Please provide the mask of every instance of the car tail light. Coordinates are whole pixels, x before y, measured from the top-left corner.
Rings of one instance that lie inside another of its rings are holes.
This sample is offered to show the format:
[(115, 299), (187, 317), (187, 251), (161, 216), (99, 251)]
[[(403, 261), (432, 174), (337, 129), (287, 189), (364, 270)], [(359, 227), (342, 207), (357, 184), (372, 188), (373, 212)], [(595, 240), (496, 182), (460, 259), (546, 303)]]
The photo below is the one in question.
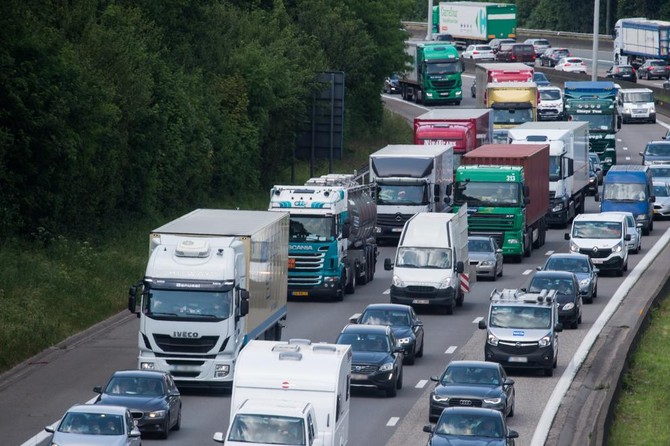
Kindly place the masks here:
[(472, 55), (473, 54), (474, 55), (479, 54), (479, 51), (473, 51)]

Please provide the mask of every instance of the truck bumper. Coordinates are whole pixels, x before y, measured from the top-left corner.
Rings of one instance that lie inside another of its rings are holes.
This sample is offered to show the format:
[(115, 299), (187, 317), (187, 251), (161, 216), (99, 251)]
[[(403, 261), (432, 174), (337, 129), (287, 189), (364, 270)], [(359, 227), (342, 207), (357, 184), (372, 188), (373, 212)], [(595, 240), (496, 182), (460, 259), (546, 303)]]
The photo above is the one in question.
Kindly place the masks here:
[(436, 306), (447, 307), (455, 305), (455, 298), (456, 294), (454, 288), (437, 289), (430, 286), (420, 286), (414, 287), (410, 286), (402, 288), (391, 285), (390, 294), (391, 303), (394, 303), (426, 307), (431, 306)]
[(424, 102), (428, 104), (446, 102), (456, 102), (461, 101), (463, 96), (461, 88), (455, 88), (455, 89), (444, 91), (426, 91), (424, 94)]
[(320, 285), (307, 287), (305, 286), (288, 286), (288, 297), (293, 299), (298, 298), (318, 298), (333, 299), (336, 295), (340, 286), (340, 282), (339, 278), (335, 278), (331, 281), (325, 282)]
[(153, 352), (142, 352), (138, 358), (138, 369), (143, 370), (158, 370), (167, 372), (171, 374), (178, 385), (193, 388), (220, 388), (227, 389), (232, 387), (233, 371), (232, 359), (215, 359), (187, 356), (157, 357)]
[(400, 237), (403, 228), (402, 224), (401, 226), (396, 226), (392, 227), (386, 226), (377, 226), (375, 232), (375, 236), (377, 240), (391, 240), (398, 241)]

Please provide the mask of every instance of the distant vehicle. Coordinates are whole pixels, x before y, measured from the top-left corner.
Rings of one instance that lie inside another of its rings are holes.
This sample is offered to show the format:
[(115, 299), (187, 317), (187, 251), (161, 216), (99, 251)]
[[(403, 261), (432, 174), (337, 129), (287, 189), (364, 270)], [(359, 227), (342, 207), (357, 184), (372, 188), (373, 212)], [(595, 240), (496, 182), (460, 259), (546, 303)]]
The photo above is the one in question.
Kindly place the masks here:
[(670, 164), (670, 140), (659, 140), (657, 141), (649, 141), (646, 145), (644, 151), (638, 153), (642, 157), (642, 165), (665, 164)]
[(433, 422), (437, 420), (444, 409), (448, 407), (461, 406), (483, 407), (500, 411), (503, 415), (512, 417), (514, 413), (515, 393), (514, 380), (509, 378), (501, 365), (497, 362), (475, 361), (463, 361), (459, 360), (450, 362), (440, 376), (432, 376), (431, 380), (436, 382), (435, 388), (431, 391), (429, 399), (429, 421)]
[(586, 74), (586, 66), (584, 62), (581, 58), (573, 57), (564, 57), (557, 62), (554, 66), (556, 70), (567, 72), (574, 72)]
[(121, 406), (105, 406), (85, 404), (79, 404), (70, 407), (58, 423), (56, 427), (52, 426), (45, 427), (45, 431), (53, 434), (49, 444), (61, 446), (77, 446), (81, 445), (94, 446), (141, 446), (141, 432), (135, 425), (133, 415), (127, 407)]
[(606, 78), (609, 78), (617, 80), (623, 80), (635, 83), (637, 82), (637, 75), (635, 70), (633, 66), (629, 65), (614, 65), (607, 70), (606, 74)]
[(516, 43), (516, 40), (511, 38), (495, 38), (489, 41), (489, 45), (492, 49), (494, 53), (497, 53), (500, 49), (501, 44), (505, 43), (510, 44)]
[(540, 293), (544, 290), (555, 290), (559, 309), (559, 321), (565, 326), (569, 326), (575, 330), (582, 321), (582, 299), (577, 278), (574, 273), (566, 271), (547, 270), (545, 271), (538, 271), (533, 277), (529, 285), (529, 293)]
[(598, 184), (600, 185), (602, 184), (604, 175), (602, 166), (598, 154), (590, 151), (588, 153), (589, 158), (591, 161), (594, 167), (595, 172), (598, 179)]
[(503, 257), (502, 250), (498, 245), (494, 237), (488, 236), (468, 236), (468, 249), (470, 261), (470, 265), (475, 267), (477, 277), (485, 277), (490, 278), (494, 281), (503, 276)]
[(589, 182), (587, 190), (587, 195), (592, 196), (597, 196), (599, 192), (598, 183), (598, 178), (593, 161), (589, 158), (588, 164), (588, 168)]
[(469, 45), (462, 54), (462, 57), (466, 59), (477, 60), (487, 60), (491, 61), (495, 60), (495, 54), (492, 49), (489, 45), (482, 45), (476, 44), (474, 45)]
[(541, 66), (554, 67), (558, 62), (562, 58), (571, 56), (571, 52), (566, 48), (549, 48), (539, 57)]
[(403, 382), (403, 348), (398, 346), (395, 337), (391, 328), (387, 326), (373, 325), (350, 324), (344, 327), (337, 339), (336, 344), (351, 344), (352, 357), (351, 387), (374, 388), (384, 391), (387, 397), (395, 397), (398, 390), (402, 388)]
[(538, 121), (557, 120), (564, 120), (564, 113), (563, 92), (560, 87), (550, 86), (539, 86), (538, 90), (540, 97), (540, 101), (538, 104)]
[(654, 218), (660, 219), (664, 219), (670, 217), (670, 186), (667, 182), (654, 181), (653, 184), (656, 200), (654, 203)]
[(114, 372), (104, 387), (98, 386), (94, 388), (95, 392), (100, 394), (94, 403), (98, 405), (122, 405), (128, 407), (133, 411), (142, 412), (143, 416), (137, 420), (138, 427), (142, 433), (158, 433), (163, 439), (168, 437), (170, 430), (179, 430), (181, 426), (181, 417), (182, 403), (180, 393), (171, 375), (167, 372), (143, 370), (127, 370)]
[(471, 96), (472, 98), (476, 98), (476, 90), (477, 88), (476, 79), (474, 79), (471, 86)]
[(436, 34), (434, 40), (437, 41), (444, 42), (452, 44), (456, 44), (455, 43), (454, 37), (450, 34), (446, 33)]
[(539, 271), (567, 271), (575, 274), (579, 283), (579, 289), (585, 303), (591, 303), (597, 297), (598, 289), (598, 275), (599, 271), (594, 265), (589, 256), (582, 254), (575, 253), (571, 254), (565, 253), (554, 253), (549, 256), (543, 266), (538, 268)]
[(434, 428), (430, 424), (423, 427), (424, 432), (431, 433), (427, 446), (465, 445), (514, 446), (515, 440), (519, 435), (517, 431), (510, 430), (503, 415), (499, 412), (491, 409), (472, 407), (449, 407), (443, 411)]
[(632, 212), (622, 211), (609, 211), (608, 214), (613, 213), (618, 213), (624, 215), (628, 233), (631, 235), (631, 240), (627, 242), (628, 253), (638, 254), (641, 249), (642, 237), (642, 224), (636, 222), (634, 214)]
[(640, 79), (644, 79), (648, 80), (655, 79), (660, 79), (665, 78), (666, 80), (670, 79), (670, 68), (666, 61), (658, 59), (650, 59), (640, 66), (637, 71), (637, 77)]
[(422, 357), (424, 348), (424, 332), (423, 323), (417, 316), (413, 308), (409, 305), (397, 304), (369, 304), (363, 312), (364, 313), (350, 319), (350, 323), (369, 325), (386, 325), (391, 327), (399, 347), (404, 348), (404, 359), (405, 363), (410, 365), (414, 364), (416, 357)]
[(534, 64), (535, 58), (535, 54), (533, 46), (528, 44), (514, 43), (502, 43), (495, 55), (495, 60), (503, 62), (519, 62), (529, 64)]
[(390, 77), (385, 78), (383, 91), (387, 94), (400, 94), (401, 92), (400, 83), (398, 75), (394, 73), (389, 76)]
[(547, 79), (546, 75), (542, 72), (535, 72), (533, 75), (533, 80), (538, 86), (539, 87), (549, 86), (551, 82)]
[(551, 46), (550, 42), (546, 39), (542, 38), (532, 38), (524, 40), (524, 43), (528, 44), (532, 44), (534, 48), (536, 56), (538, 57), (542, 54)]

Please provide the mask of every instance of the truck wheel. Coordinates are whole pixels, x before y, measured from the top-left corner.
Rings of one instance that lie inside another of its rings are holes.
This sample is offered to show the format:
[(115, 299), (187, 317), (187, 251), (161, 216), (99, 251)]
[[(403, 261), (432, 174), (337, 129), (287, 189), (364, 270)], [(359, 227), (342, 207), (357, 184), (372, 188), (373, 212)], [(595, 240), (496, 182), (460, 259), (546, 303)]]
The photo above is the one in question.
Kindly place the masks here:
[(345, 289), (345, 293), (348, 294), (354, 294), (355, 292), (357, 277), (356, 269), (354, 265), (353, 270), (354, 268), (353, 272), (351, 276), (351, 280), (346, 284)]
[(452, 299), (444, 308), (444, 310), (445, 314), (449, 315), (453, 315), (455, 303)]
[(344, 296), (345, 292), (345, 277), (343, 274), (341, 278), (340, 277), (339, 287), (336, 291), (334, 296), (333, 297), (333, 301), (343, 301)]
[(366, 254), (365, 263), (365, 264), (362, 269), (363, 269), (363, 274), (359, 276), (357, 276), (358, 278), (358, 284), (360, 285), (364, 285), (368, 282), (369, 266), (368, 260), (368, 256)]
[[(526, 243), (524, 240), (524, 244), (523, 255), (525, 257), (530, 257), (531, 255), (531, 246), (532, 242), (530, 243)], [(533, 240), (532, 239), (532, 234), (529, 234), (529, 241)]]
[(459, 307), (460, 307), (463, 305), (464, 301), (464, 291), (459, 287), (457, 294), (456, 302), (456, 306)]

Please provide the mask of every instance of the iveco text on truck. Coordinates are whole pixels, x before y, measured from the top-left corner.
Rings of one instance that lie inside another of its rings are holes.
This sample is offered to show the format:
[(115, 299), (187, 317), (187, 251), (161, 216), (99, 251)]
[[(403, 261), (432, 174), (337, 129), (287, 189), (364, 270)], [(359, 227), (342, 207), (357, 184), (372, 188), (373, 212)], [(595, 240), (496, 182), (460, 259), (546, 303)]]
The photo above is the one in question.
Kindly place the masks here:
[(412, 65), (409, 71), (400, 80), (401, 95), (403, 99), (426, 104), (446, 103), (460, 105), (462, 98), (462, 64), (458, 52), (454, 46), (445, 44), (441, 42), (426, 42), (408, 41), (406, 50), (412, 59)]
[[(250, 340), (259, 338), (280, 340), (282, 323), (286, 317), (289, 214), (260, 211), (197, 209), (152, 231), (149, 237), (150, 253), (145, 275), (141, 282), (131, 287), (128, 306), (140, 319), (138, 338), (139, 350), (138, 369), (170, 372), (178, 384), (195, 387), (230, 386), (237, 358), (243, 346)], [(140, 311), (136, 310), (138, 296), (140, 300)]]
[(323, 297), (334, 300), (342, 300), (344, 293), (354, 293), (357, 284), (365, 284), (373, 279), (377, 252), (377, 246), (374, 232), (377, 221), (377, 209), (373, 197), (372, 184), (362, 185), (356, 182), (352, 174), (330, 174), (308, 180), (304, 186), (273, 186), (271, 193), (269, 211), (290, 212), (288, 290), (290, 297)]

